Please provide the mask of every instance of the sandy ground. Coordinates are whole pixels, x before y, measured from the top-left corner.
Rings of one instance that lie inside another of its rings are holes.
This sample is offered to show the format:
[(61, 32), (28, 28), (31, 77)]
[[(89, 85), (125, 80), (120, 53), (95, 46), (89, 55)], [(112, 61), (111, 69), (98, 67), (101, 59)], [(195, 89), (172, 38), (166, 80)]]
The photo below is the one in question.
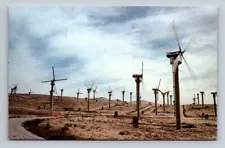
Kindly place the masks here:
[[(55, 119), (36, 120), (25, 122), (24, 126), (29, 131), (45, 139), (52, 140), (217, 140), (217, 119), (214, 115), (213, 105), (206, 105), (203, 109), (201, 105), (185, 105), (185, 112), (187, 116), (185, 118), (181, 110), (182, 127), (180, 130), (176, 130), (176, 120), (173, 106), (166, 105), (166, 111), (164, 114), (162, 105), (158, 107), (158, 113), (156, 116), (154, 111), (155, 109), (154, 105), (150, 105), (149, 102), (142, 102), (140, 109), (141, 117), (139, 121), (139, 127), (135, 128), (132, 123), (133, 117), (137, 114), (135, 110), (136, 106), (135, 103), (122, 105), (122, 102), (116, 105), (116, 101), (111, 101), (111, 109), (109, 109), (108, 100), (106, 99), (95, 101), (90, 99), (90, 112), (87, 112), (87, 101), (84, 99), (75, 100), (77, 99), (66, 98), (66, 99), (54, 101)], [(17, 118), (21, 117), (40, 116), (46, 116), (53, 115), (53, 112), (49, 111), (49, 96), (34, 95), (32, 96), (22, 95), (14, 99), (9, 106), (9, 127), (13, 126), (9, 132), (13, 132), (15, 129), (15, 134), (9, 135), (9, 138), (15, 136), (14, 139), (31, 139), (25, 135), (14, 136), (21, 130), (17, 125), (26, 120)], [(73, 108), (73, 111), (64, 111), (65, 106)], [(209, 118), (201, 117), (202, 113), (208, 114)], [(118, 113), (118, 117), (113, 117), (116, 110)], [(39, 105), (46, 108), (37, 109)]]
[(34, 127), (34, 125), (27, 128), (29, 130), (43, 137), (51, 139), (55, 139), (59, 138), (63, 139), (86, 140), (216, 140), (217, 132), (217, 126), (214, 119), (208, 120), (200, 120), (196, 118), (182, 118), (182, 130), (176, 130), (176, 122), (174, 116), (162, 115), (157, 117), (153, 116), (146, 116), (142, 115), (141, 119), (139, 121), (139, 128), (134, 128), (132, 124), (132, 118), (129, 116), (123, 116), (115, 118), (113, 116), (99, 115), (94, 114), (90, 115), (84, 114), (82, 115), (72, 115), (69, 117), (64, 117), (52, 119), (45, 120), (35, 125), (40, 130), (36, 131), (32, 130)]

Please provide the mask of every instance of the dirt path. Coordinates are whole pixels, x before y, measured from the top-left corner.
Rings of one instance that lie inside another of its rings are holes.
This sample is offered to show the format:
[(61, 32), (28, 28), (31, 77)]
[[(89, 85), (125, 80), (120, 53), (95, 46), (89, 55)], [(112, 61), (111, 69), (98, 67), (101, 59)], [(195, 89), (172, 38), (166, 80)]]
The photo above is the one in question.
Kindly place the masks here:
[[(24, 128), (22, 125), (23, 122), (26, 121), (34, 119), (37, 119), (37, 117), (33, 118), (12, 118), (8, 119), (8, 139), (11, 140), (44, 140), (44, 139), (35, 135), (31, 133), (25, 129)], [(46, 118), (50, 118), (48, 117), (43, 117)]]

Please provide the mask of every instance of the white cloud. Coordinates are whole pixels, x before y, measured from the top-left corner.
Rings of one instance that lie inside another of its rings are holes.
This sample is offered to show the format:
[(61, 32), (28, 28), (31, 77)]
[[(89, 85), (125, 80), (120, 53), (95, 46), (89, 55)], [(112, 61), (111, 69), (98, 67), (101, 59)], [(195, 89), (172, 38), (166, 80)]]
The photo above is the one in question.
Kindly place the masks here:
[[(26, 20), (26, 24), (34, 36), (43, 37), (55, 31), (63, 31), (51, 37), (48, 43), (55, 50), (46, 50), (45, 56), (65, 57), (70, 56), (78, 57), (85, 64), (78, 68), (77, 61), (73, 62), (70, 67), (60, 68), (55, 67), (56, 73), (60, 72), (64, 72), (63, 79), (65, 76), (69, 80), (61, 82), (56, 82), (57, 89), (64, 88), (64, 95), (74, 95), (78, 88), (84, 93), (86, 92), (85, 83), (91, 84), (93, 79), (100, 90), (98, 96), (103, 96), (108, 97), (108, 90), (111, 85), (113, 92), (113, 97), (121, 97), (124, 85), (126, 86), (126, 90), (135, 92), (135, 82), (132, 74), (137, 73), (141, 73), (141, 62), (144, 61), (144, 84), (143, 97), (145, 100), (154, 101), (154, 95), (152, 88), (157, 85), (160, 78), (162, 79), (160, 88), (167, 91), (167, 87), (172, 91), (172, 68), (170, 64), (165, 52), (178, 49), (173, 43), (167, 43), (173, 45), (172, 49), (167, 49), (162, 47), (155, 48), (149, 41), (149, 45), (144, 46), (143, 40), (150, 41), (155, 39), (162, 40), (174, 38), (171, 26), (171, 21), (175, 20), (178, 27), (178, 32), (181, 36), (181, 42), (183, 49), (192, 35), (194, 40), (191, 44), (190, 48), (184, 55), (186, 59), (198, 76), (198, 80), (195, 84), (191, 80), (183, 79), (190, 76), (184, 63), (180, 67), (180, 85), (181, 103), (192, 103), (193, 94), (203, 90), (206, 92), (206, 103), (212, 103), (212, 98), (211, 91), (214, 91), (214, 84), (217, 84), (217, 30), (206, 23), (201, 21), (209, 22), (206, 17), (216, 19), (216, 14), (217, 10), (214, 8), (205, 7), (189, 9), (179, 9), (165, 13), (162, 11), (154, 15), (149, 15), (123, 22), (117, 22), (106, 24), (100, 27), (93, 24), (99, 21), (90, 16), (96, 16), (104, 22), (104, 18), (108, 16), (117, 17), (121, 14), (127, 12), (119, 8), (78, 8), (69, 10), (58, 8), (27, 8), (23, 7), (23, 9), (13, 8), (10, 9), (10, 18), (15, 22)], [(34, 60), (30, 53), (33, 49), (26, 46), (24, 42), (17, 44), (10, 54), (10, 62), (15, 64), (10, 64), (9, 84), (20, 83), (19, 87), (21, 92), (28, 92), (29, 88), (38, 93), (47, 93), (50, 88), (49, 84), (42, 84), (41, 81), (47, 79), (51, 79), (51, 65), (48, 70), (40, 68), (44, 61), (40, 60)], [(142, 32), (142, 39), (134, 31)], [(125, 100), (129, 100), (129, 96), (127, 92)], [(201, 28), (206, 28), (206, 32), (202, 32)], [(109, 81), (99, 85), (98, 82)], [(162, 102), (162, 96), (158, 99)], [(114, 82), (109, 80), (118, 80)], [(68, 34), (65, 35), (66, 29)], [(85, 98), (85, 94), (81, 95)]]

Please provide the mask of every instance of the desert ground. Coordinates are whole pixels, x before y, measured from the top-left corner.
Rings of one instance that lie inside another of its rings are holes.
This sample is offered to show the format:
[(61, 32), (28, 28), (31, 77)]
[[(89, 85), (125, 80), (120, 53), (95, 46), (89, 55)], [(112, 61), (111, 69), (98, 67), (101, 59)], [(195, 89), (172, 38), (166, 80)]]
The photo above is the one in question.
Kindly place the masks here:
[[(123, 105), (121, 100), (112, 99), (111, 103), (111, 107), (109, 110), (109, 100), (106, 98), (102, 98), (90, 99), (90, 112), (87, 111), (87, 99), (81, 98), (77, 99), (73, 97), (54, 97), (54, 111), (50, 111), (50, 99), (49, 95), (31, 94), (16, 94), (11, 99), (9, 94), (8, 120), (9, 124), (9, 139), (13, 140), (17, 139), (54, 140), (217, 140), (217, 119), (215, 116), (213, 104), (205, 104), (204, 109), (201, 104), (197, 105), (184, 105), (185, 111), (183, 113), (183, 106), (181, 106), (181, 116), (182, 128), (179, 130), (176, 129), (176, 120), (173, 105), (166, 104), (166, 112), (163, 112), (163, 105), (158, 103), (158, 113), (156, 116), (154, 103), (142, 100), (140, 106), (140, 118), (138, 127), (134, 127), (132, 120), (137, 114), (135, 100), (131, 103), (127, 102)], [(119, 116), (114, 116), (116, 111)]]

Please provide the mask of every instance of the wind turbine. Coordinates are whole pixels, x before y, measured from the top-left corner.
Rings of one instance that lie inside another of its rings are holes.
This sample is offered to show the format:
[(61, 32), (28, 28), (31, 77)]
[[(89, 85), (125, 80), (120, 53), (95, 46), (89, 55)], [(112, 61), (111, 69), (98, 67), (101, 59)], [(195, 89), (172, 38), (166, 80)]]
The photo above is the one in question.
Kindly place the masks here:
[(170, 97), (169, 99), (171, 90), (168, 89), (168, 87), (167, 87), (167, 91), (165, 92), (167, 97), (167, 105), (171, 104), (170, 103)]
[(111, 109), (111, 101), (112, 91), (111, 86), (109, 92), (108, 90), (109, 98), (109, 109)]
[(15, 95), (16, 95), (16, 91), (18, 90), (18, 85), (20, 84), (14, 84), (13, 86), (15, 87), (12, 88)]
[[(59, 94), (58, 96), (56, 85), (54, 85), (53, 94), (54, 94), (53, 97), (54, 99), (54, 95), (57, 96), (58, 101), (60, 98)], [(51, 92), (51, 91), (50, 90), (50, 92)]]
[(130, 106), (132, 103), (132, 92), (130, 92)]
[(50, 108), (53, 112), (53, 95), (54, 89), (53, 91), (55, 84), (56, 81), (60, 81), (67, 80), (67, 78), (61, 79), (55, 79), (55, 75), (54, 68), (53, 66), (52, 69), (53, 79), (51, 80), (46, 81), (42, 81), (42, 83), (45, 83), (50, 82), (51, 86), (50, 95)]
[(140, 83), (143, 82), (143, 61), (142, 63), (142, 73), (140, 74), (134, 74), (131, 76), (135, 79), (136, 85), (136, 100), (137, 104), (136, 102), (137, 117), (137, 122), (138, 122), (140, 115), (140, 97), (141, 99), (140, 94)]
[(95, 90), (97, 90), (97, 85), (96, 87), (93, 91), (93, 100), (95, 100), (95, 93), (99, 93)]
[(31, 93), (33, 93), (31, 90), (31, 88), (28, 93), (30, 97)]
[(89, 113), (89, 108), (90, 102), (89, 104), (90, 97), (90, 93), (93, 87), (93, 82), (91, 86), (92, 87), (88, 87), (87, 85), (87, 90), (88, 96), (87, 100), (88, 98), (87, 103), (87, 110)]
[(124, 85), (124, 90), (122, 92), (122, 96), (123, 106), (124, 104), (124, 97), (126, 90), (125, 92), (125, 87)]
[(140, 101), (141, 103), (141, 98), (143, 98), (143, 94), (144, 86), (144, 81), (143, 72), (143, 68), (144, 64), (142, 60), (142, 67), (141, 71), (142, 75), (142, 85), (141, 83), (142, 87), (142, 95), (140, 95)]
[(213, 94), (214, 107), (215, 117), (217, 117), (217, 106), (216, 102), (217, 92), (211, 92), (212, 96)]
[(168, 92), (169, 91), (163, 92), (162, 91), (158, 89), (161, 93), (163, 97), (163, 111), (165, 114), (165, 96)]
[(79, 95), (84, 93), (81, 93), (79, 89), (78, 88), (77, 97), (77, 101), (79, 99)]
[(157, 116), (157, 108), (158, 94), (159, 88), (161, 80), (160, 78), (159, 82), (158, 87), (153, 88), (152, 90), (154, 91), (155, 97), (155, 113)]
[(10, 99), (11, 101), (13, 97), (14, 87), (8, 86), (9, 87), (11, 91), (10, 92)]
[(64, 89), (60, 89), (61, 95), (61, 99), (63, 99), (63, 93)]
[(194, 73), (188, 64), (183, 55), (187, 50), (189, 43), (186, 47), (182, 52), (180, 44), (178, 37), (175, 24), (175, 22), (174, 20), (172, 25), (175, 36), (178, 46), (179, 50), (174, 52), (167, 52), (167, 58), (170, 58), (170, 64), (172, 65), (173, 73), (173, 83), (174, 93), (174, 97), (176, 101), (176, 123), (177, 129), (180, 129), (181, 127), (180, 107), (180, 96), (179, 79), (179, 66), (182, 62), (182, 58), (184, 60), (185, 64), (186, 64), (188, 69), (192, 76), (194, 76)]

